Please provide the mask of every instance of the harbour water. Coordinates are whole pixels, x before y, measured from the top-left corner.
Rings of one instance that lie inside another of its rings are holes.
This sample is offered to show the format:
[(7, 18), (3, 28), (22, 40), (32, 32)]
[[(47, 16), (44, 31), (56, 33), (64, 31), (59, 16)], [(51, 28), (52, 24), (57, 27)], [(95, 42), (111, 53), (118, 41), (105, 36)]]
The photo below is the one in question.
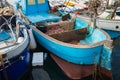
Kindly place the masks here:
[[(48, 51), (39, 45), (38, 44), (37, 50), (36, 48), (35, 52), (41, 52), (48, 53), (46, 58), (44, 60), (44, 64), (45, 65), (41, 66), (32, 67), (30, 72), (24, 75), (30, 75), (25, 79), (30, 80), (71, 80), (71, 79), (67, 77), (63, 71), (61, 69), (50, 56), (49, 53), (49, 51)], [(112, 58), (112, 63), (111, 61), (112, 69), (112, 79), (111, 79), (108, 77), (101, 77), (97, 75), (97, 79), (96, 80), (118, 80), (120, 79), (120, 73), (119, 75), (120, 71), (120, 67), (119, 69), (120, 65), (120, 57), (119, 59), (120, 55), (120, 49), (119, 51), (120, 47), (120, 37), (115, 39), (114, 40), (113, 45), (114, 45), (113, 49)], [(94, 77), (93, 79), (93, 75), (90, 75), (90, 76), (80, 79), (81, 80), (95, 80)], [(23, 80), (25, 80), (24, 78)]]
[(120, 37), (115, 39), (114, 38), (113, 48), (112, 59), (112, 63), (111, 61), (112, 68), (113, 80), (119, 80), (120, 78), (120, 73), (119, 75), (120, 71)]

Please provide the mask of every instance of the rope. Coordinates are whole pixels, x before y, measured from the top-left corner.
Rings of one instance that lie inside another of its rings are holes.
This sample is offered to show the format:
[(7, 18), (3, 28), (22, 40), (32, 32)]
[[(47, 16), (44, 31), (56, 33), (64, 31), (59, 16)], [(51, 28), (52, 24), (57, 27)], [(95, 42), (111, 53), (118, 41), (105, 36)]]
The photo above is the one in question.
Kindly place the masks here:
[(19, 35), (20, 25), (18, 21), (16, 24), (16, 36), (18, 40)]
[(3, 67), (5, 68), (0, 69), (0, 71), (4, 71), (2, 70), (6, 69), (14, 64), (19, 61), (24, 60), (24, 57), (26, 56), (22, 56), (18, 55), (20, 56), (15, 60), (13, 62), (7, 61), (6, 64), (8, 63), (9, 64)]
[[(8, 61), (8, 58), (6, 62), (3, 61), (3, 56), (6, 56), (4, 54), (0, 53), (0, 68), (1, 66), (0, 72), (3, 72), (3, 76), (5, 80), (8, 80), (8, 75), (6, 69), (10, 66), (11, 66), (17, 62), (23, 60), (24, 60), (24, 56), (20, 56), (16, 58), (17, 59), (12, 62)], [(1, 74), (0, 76), (0, 80), (2, 80)], [(5, 64), (9, 64), (7, 65), (5, 67)]]
[(94, 61), (94, 65), (95, 69), (94, 67), (94, 73), (92, 79), (93, 80), (98, 80), (96, 79), (97, 77), (97, 66), (96, 57), (97, 55), (98, 54), (94, 53), (94, 57), (95, 57)]
[[(0, 30), (5, 26), (6, 26), (10, 29), (11, 33), (12, 34), (10, 34), (12, 38), (13, 36), (13, 41), (9, 41), (5, 40), (4, 41), (7, 46), (6, 47), (12, 46), (7, 44), (8, 43), (14, 43), (11, 45), (14, 45), (17, 41), (19, 29), (17, 26), (12, 24), (12, 20), (15, 16), (16, 19), (16, 15), (14, 14), (14, 10), (12, 6), (5, 0), (5, 5), (6, 3), (7, 7), (2, 8), (0, 12), (1, 16), (0, 14), (1, 19), (5, 22), (0, 25)], [(13, 28), (11, 27), (16, 26), (16, 32), (17, 32), (15, 35)], [(9, 19), (4, 17), (8, 16), (9, 17), (10, 15), (10, 18)], [(3, 48), (5, 48), (4, 46)], [(4, 28), (4, 30), (5, 30), (5, 29)]]
[(15, 17), (17, 15), (12, 15), (12, 17), (8, 19), (4, 18), (6, 17), (1, 16), (5, 21), (0, 27), (0, 29), (6, 24), (9, 28), (15, 41), (16, 41), (16, 37), (12, 28), (11, 22), (14, 16)]
[(0, 55), (0, 65), (3, 70), (3, 73), (5, 80), (8, 80), (8, 75), (4, 65), (3, 59), (3, 55)]

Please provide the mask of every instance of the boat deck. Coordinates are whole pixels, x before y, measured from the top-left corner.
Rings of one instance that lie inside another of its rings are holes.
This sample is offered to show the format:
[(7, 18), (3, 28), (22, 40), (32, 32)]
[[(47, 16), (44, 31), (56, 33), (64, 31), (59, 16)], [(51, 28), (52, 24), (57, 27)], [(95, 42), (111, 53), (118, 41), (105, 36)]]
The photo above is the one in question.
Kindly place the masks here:
[(61, 17), (51, 14), (50, 14), (46, 12), (40, 12), (42, 13), (29, 15), (27, 16), (29, 20), (31, 20), (32, 23), (41, 22), (46, 22), (47, 21), (48, 22), (53, 21), (57, 21), (61, 19)]

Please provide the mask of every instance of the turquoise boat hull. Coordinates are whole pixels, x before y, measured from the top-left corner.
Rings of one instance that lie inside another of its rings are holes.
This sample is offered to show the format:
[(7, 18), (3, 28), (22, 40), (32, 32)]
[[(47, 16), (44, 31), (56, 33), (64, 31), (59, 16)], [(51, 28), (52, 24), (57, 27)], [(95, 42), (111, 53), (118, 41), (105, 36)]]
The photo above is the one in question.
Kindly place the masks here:
[[(98, 44), (95, 44), (95, 46), (91, 46), (91, 43), (86, 43), (86, 44), (85, 47), (83, 43), (83, 45), (75, 45), (67, 43), (62, 42), (57, 40), (53, 38), (48, 36), (40, 31), (34, 28), (33, 29), (33, 33), (38, 43), (47, 49), (54, 54), (63, 59), (69, 61), (67, 62), (71, 62), (77, 64), (94, 64), (95, 62), (99, 63), (100, 57), (101, 52), (103, 48), (103, 45), (104, 41), (102, 42), (101, 40), (100, 44), (96, 43)], [(95, 33), (100, 31), (99, 30), (95, 30), (94, 34), (97, 34)], [(100, 36), (104, 34), (101, 33), (101, 34), (97, 36)], [(87, 44), (90, 46), (86, 46)]]
[[(63, 42), (49, 36), (44, 33), (36, 28), (36, 27), (32, 25), (33, 35), (34, 33), (35, 38), (39, 44), (43, 46), (43, 47), (47, 49), (52, 53), (65, 60), (69, 62), (71, 62), (77, 64), (85, 64), (90, 65), (96, 63), (103, 66), (101, 67), (104, 67), (104, 65), (99, 63), (101, 63), (101, 62), (100, 58), (108, 55), (102, 55), (104, 49), (104, 45), (106, 45), (106, 43), (111, 44), (112, 42), (110, 37), (107, 33), (102, 30), (97, 28), (89, 27), (87, 23), (84, 22), (77, 18), (75, 20), (75, 24), (74, 29), (88, 28), (88, 33), (89, 33), (84, 40), (80, 40), (79, 42), (81, 43), (78, 45), (72, 44)], [(22, 5), (22, 10), (23, 12), (26, 16), (33, 24), (37, 22), (48, 22), (53, 21), (55, 22), (60, 20), (62, 18), (60, 17), (49, 13), (50, 8), (48, 4), (48, 0), (42, 0), (45, 2), (41, 3), (38, 3), (39, 0), (33, 0), (36, 2), (31, 4), (30, 5), (29, 0), (23, 0), (20, 2)], [(106, 68), (110, 67), (111, 66), (107, 66)], [(43, 7), (40, 6), (44, 6), (44, 10)], [(111, 54), (112, 53), (107, 53), (109, 54)], [(104, 62), (104, 61), (102, 62), (103, 64)], [(35, 8), (38, 7), (40, 8)]]

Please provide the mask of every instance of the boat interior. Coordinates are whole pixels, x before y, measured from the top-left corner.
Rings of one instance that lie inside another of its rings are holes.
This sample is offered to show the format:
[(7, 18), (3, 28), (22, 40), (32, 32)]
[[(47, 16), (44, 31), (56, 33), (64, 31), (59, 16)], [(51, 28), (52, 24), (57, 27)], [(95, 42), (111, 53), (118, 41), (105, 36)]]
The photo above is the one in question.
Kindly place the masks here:
[[(70, 42), (72, 41), (68, 39), (74, 39), (72, 38), (71, 37), (70, 35), (69, 38), (60, 39), (60, 37), (56, 37), (55, 35), (60, 36), (62, 35), (62, 37), (69, 36), (66, 34), (70, 34), (69, 35), (72, 33), (80, 32), (80, 34), (82, 30), (76, 30), (79, 29), (86, 28), (88, 29), (83, 31), (85, 31), (81, 38), (79, 38), (79, 42), (77, 39), (77, 43), (78, 42), (82, 44), (90, 44), (90, 45), (95, 43), (99, 43), (98, 42), (106, 40), (108, 37), (104, 33), (97, 29), (93, 29), (92, 27), (88, 26), (88, 24), (77, 18), (73, 16), (72, 15), (71, 19), (69, 18), (65, 19), (67, 18), (63, 16), (54, 15), (53, 13), (50, 13), (50, 9), (48, 0), (22, 0), (23, 2), (21, 3), (25, 5), (21, 7), (23, 8), (22, 9), (23, 13), (27, 16), (26, 17), (39, 29), (44, 31), (41, 31), (57, 39), (59, 38), (59, 40), (66, 42)], [(45, 25), (41, 25), (41, 23), (45, 23)], [(74, 35), (74, 36), (79, 34), (71, 34)], [(45, 7), (45, 9), (43, 9), (41, 8)], [(99, 35), (94, 35), (97, 33)], [(61, 20), (66, 19), (63, 21)], [(90, 35), (90, 36), (88, 35), (89, 33)], [(54, 26), (57, 25), (56, 27)], [(68, 15), (67, 16), (68, 18)], [(64, 33), (64, 36), (63, 35)], [(100, 37), (97, 37), (98, 36)], [(96, 39), (97, 38), (99, 39)], [(83, 40), (80, 40), (81, 39)]]
[[(1, 12), (0, 15), (1, 13), (0, 18), (0, 49), (3, 49), (11, 47), (17, 45), (19, 42), (18, 38), (19, 39), (20, 37), (22, 41), (24, 39), (22, 39), (24, 36), (23, 32), (24, 31), (20, 30), (20, 25), (17, 24), (17, 19), (16, 14), (12, 12), (13, 13), (10, 13), (11, 9), (7, 7), (3, 8), (1, 8)], [(6, 14), (3, 14), (3, 11), (5, 13), (6, 11)]]

